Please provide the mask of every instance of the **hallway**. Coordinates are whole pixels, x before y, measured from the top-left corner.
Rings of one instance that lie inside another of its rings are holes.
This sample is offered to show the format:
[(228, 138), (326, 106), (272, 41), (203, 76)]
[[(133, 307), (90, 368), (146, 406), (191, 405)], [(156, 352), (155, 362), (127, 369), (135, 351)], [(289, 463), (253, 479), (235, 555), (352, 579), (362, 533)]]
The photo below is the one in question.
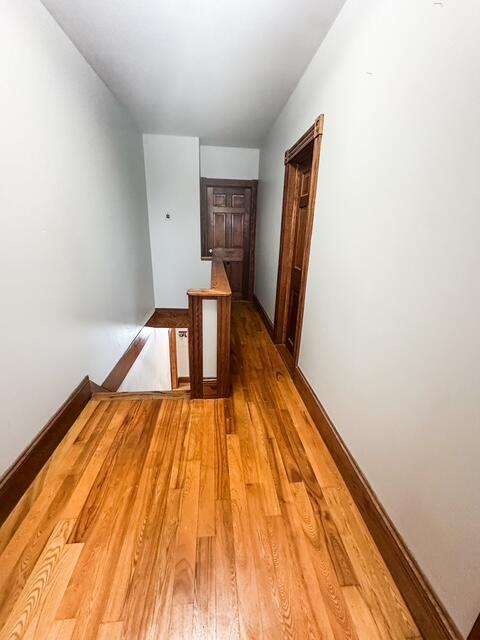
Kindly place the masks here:
[(421, 638), (375, 546), (255, 309), (248, 303), (233, 304), (232, 348), (233, 397), (228, 400), (192, 401), (184, 399), (93, 399), (0, 531), (0, 639), (78, 639), (287, 638), (386, 640)]

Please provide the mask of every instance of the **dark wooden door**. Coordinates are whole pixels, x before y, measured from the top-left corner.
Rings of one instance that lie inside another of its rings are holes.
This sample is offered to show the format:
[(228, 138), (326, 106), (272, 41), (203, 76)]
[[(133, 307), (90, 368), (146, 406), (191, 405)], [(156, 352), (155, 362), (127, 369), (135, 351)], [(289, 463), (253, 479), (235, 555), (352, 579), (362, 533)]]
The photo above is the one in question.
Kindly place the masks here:
[(286, 345), (291, 354), (294, 354), (297, 332), (299, 328), (299, 305), (303, 279), (304, 260), (307, 238), (306, 234), (307, 230), (308, 210), (310, 192), (312, 161), (311, 157), (296, 168), (297, 173), (293, 206), (293, 250), (290, 280), (290, 291), (288, 303), (287, 318)]
[(252, 217), (254, 190), (252, 186), (235, 186), (234, 181), (226, 181), (218, 180), (216, 185), (212, 179), (204, 186), (203, 198), (205, 210), (202, 215), (204, 244), (203, 249), (204, 257), (218, 257), (224, 260), (226, 270), (232, 292), (233, 299), (242, 300), (249, 299), (251, 294), (252, 274), (252, 255), (253, 230)]

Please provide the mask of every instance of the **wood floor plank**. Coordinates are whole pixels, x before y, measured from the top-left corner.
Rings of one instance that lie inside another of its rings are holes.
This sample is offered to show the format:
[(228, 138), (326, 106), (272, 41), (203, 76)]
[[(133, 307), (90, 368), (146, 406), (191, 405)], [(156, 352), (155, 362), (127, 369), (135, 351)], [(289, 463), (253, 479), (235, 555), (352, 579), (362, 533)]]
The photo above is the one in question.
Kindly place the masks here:
[(254, 562), (251, 552), (252, 545), (249, 526), (248, 509), (243, 470), (240, 440), (238, 435), (232, 434), (227, 436), (227, 445), (230, 476), (230, 486), (232, 513), (234, 548), (238, 596), (238, 603), (241, 638), (255, 639), (261, 637), (261, 624), (259, 612), (258, 592)]
[(300, 519), (305, 537), (310, 549), (310, 558), (315, 569), (324, 600), (326, 604), (329, 618), (335, 637), (342, 637), (357, 640), (357, 636), (343, 596), (333, 564), (327, 550), (326, 542), (322, 531), (319, 526), (304, 483), (296, 483), (293, 488), (298, 515)]
[(357, 586), (348, 586), (341, 589), (351, 616), (354, 623), (359, 640), (381, 640), (386, 636), (381, 636), (376, 624), (375, 620), (369, 608), (366, 604)]
[(199, 537), (197, 544), (197, 554), (195, 568), (194, 604), (193, 621), (193, 638), (200, 640), (214, 640), (216, 632), (216, 587), (215, 564), (215, 541), (213, 536)]
[(0, 529), (0, 554), (2, 554), (5, 548), (19, 528), (26, 514), (31, 518), (33, 505), (44, 489), (47, 482), (51, 483), (66, 476), (66, 467), (64, 463), (64, 458), (67, 454), (71, 463), (81, 451), (75, 452), (73, 445), (76, 441), (81, 439), (81, 435), (86, 431), (86, 426), (93, 430), (109, 405), (107, 404), (100, 408), (96, 402), (91, 401), (86, 406), (76, 421), (22, 498), (16, 508), (11, 513)]
[(275, 564), (272, 552), (268, 528), (264, 508), (262, 490), (259, 485), (248, 485), (246, 488), (252, 544), (251, 551), (254, 562), (258, 592), (262, 631), (262, 635), (265, 640), (273, 640), (284, 636), (282, 626), (285, 621), (284, 600), (284, 591), (279, 589), (275, 570)]
[(67, 541), (75, 523), (73, 520), (60, 520), (55, 527), (36, 563), (0, 632), (0, 640), (12, 640), (16, 638), (20, 638), (25, 634), (37, 611), (45, 601), (48, 590), (58, 576), (58, 567), (62, 565), (62, 560)]
[(250, 415), (254, 433), (253, 438), (255, 449), (255, 455), (258, 473), (259, 483), (264, 506), (265, 515), (272, 516), (281, 515), (281, 511), (272, 470), (270, 463), (268, 449), (268, 436), (260, 412), (254, 403), (248, 403), (248, 408)]
[(100, 397), (90, 402), (0, 530), (0, 640), (11, 638), (26, 640), (143, 640), (199, 638), (217, 639), (402, 640), (421, 637), (326, 447), (315, 428), (283, 362), (251, 304), (234, 303), (232, 330), (232, 398), (223, 400), (194, 400), (143, 395)]
[(215, 411), (214, 406), (216, 401), (208, 400), (203, 404), (201, 421), (202, 425), (200, 480), (197, 534), (199, 538), (215, 535), (215, 510), (216, 492), (215, 483), (216, 439), (214, 415)]
[(167, 637), (172, 640), (181, 640), (194, 637), (192, 636), (193, 630), (193, 611), (194, 605), (189, 603), (190, 604), (181, 604), (172, 606), (170, 619), (170, 623)]
[(74, 630), (76, 623), (76, 619), (69, 619), (67, 620), (55, 620), (51, 626), (46, 637), (46, 640), (71, 640)]
[(164, 526), (168, 528), (167, 505), (173, 506), (179, 500), (179, 492), (171, 488), (171, 480), (177, 449), (177, 440), (184, 440), (186, 434), (181, 429), (175, 434), (174, 422), (164, 422), (173, 416), (167, 412), (159, 411), (157, 418), (156, 432), (162, 434), (163, 438), (152, 438), (142, 471), (130, 516), (129, 524), (122, 542), (122, 547), (113, 578), (114, 588), (110, 592), (105, 610), (102, 617), (103, 621), (117, 621), (122, 619), (127, 600), (136, 590), (132, 582), (145, 571), (149, 571), (152, 558), (150, 546), (159, 545)]
[(201, 464), (199, 460), (191, 460), (187, 465), (181, 508), (177, 543), (175, 553), (175, 572), (173, 592), (173, 605), (194, 603), (194, 586), (196, 555), (198, 516), (200, 483), (200, 468)]
[(233, 423), (230, 411), (231, 404), (229, 400), (217, 400), (214, 405), (215, 454), (214, 468), (215, 478), (215, 496), (216, 500), (229, 500), (230, 496), (230, 489), (228, 464), (227, 443), (226, 436), (231, 430)]
[(122, 640), (123, 634), (123, 624), (122, 620), (117, 622), (109, 622), (100, 624), (96, 638), (96, 640)]
[(216, 500), (215, 566), (216, 586), (215, 598), (216, 604), (216, 632), (217, 638), (227, 638), (231, 640), (238, 640), (240, 635), (237, 588), (233, 532), (232, 509), (230, 500)]
[(42, 595), (34, 617), (28, 626), (24, 639), (33, 638), (46, 638), (53, 624), (59, 605), (67, 587), (69, 581), (78, 562), (79, 558), (84, 546), (83, 544), (67, 544), (64, 549), (56, 567), (55, 572), (47, 588)]
[(124, 608), (124, 616), (125, 638), (169, 638), (168, 634), (176, 564), (176, 545), (180, 515), (181, 501), (181, 490), (171, 488), (166, 495), (166, 502), (158, 501), (152, 511), (145, 530), (145, 535), (138, 552), (138, 558), (131, 579)]
[[(98, 435), (89, 439), (89, 445), (75, 449), (75, 439), (71, 447), (60, 445), (61, 453), (56, 457), (59, 461), (56, 467), (57, 473), (53, 474), (52, 467), (53, 461), (49, 463), (50, 481), (46, 483), (26, 516), (15, 530), (5, 546), (0, 556), (0, 627), (4, 622), (15, 601), (18, 597), (46, 542), (58, 520), (75, 518), (77, 515), (69, 515), (66, 507), (72, 495), (78, 491), (78, 479), (91, 458), (96, 457), (98, 441), (104, 439), (104, 428), (111, 420), (118, 425), (122, 422), (122, 411), (118, 416), (106, 405), (105, 412), (98, 412), (95, 421), (92, 416), (93, 425), (99, 428)], [(74, 430), (78, 437), (88, 425), (81, 419), (80, 430), (74, 425)], [(68, 458), (67, 473), (60, 461)]]

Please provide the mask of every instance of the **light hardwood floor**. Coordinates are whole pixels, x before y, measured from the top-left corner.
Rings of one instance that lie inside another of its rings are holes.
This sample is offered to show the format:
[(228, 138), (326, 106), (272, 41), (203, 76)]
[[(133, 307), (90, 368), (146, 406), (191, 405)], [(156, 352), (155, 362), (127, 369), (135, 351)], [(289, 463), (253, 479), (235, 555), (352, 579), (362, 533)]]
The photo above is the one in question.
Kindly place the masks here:
[(191, 401), (185, 398), (161, 399), (92, 400), (0, 531), (0, 639), (96, 640), (190, 639), (281, 638), (401, 640), (421, 637), (353, 502), (327, 450), (310, 419), (288, 374), (251, 304), (236, 303), (233, 318), (233, 398), (229, 400)]

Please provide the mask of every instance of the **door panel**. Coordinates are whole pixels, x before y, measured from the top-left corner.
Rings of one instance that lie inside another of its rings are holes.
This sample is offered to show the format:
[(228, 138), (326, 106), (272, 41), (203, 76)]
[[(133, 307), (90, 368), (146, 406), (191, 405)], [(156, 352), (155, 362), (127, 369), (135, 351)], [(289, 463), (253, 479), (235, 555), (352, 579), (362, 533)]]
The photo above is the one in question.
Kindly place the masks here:
[(286, 345), (293, 356), (298, 328), (298, 317), (300, 293), (302, 287), (306, 238), (308, 208), (310, 193), (311, 167), (311, 158), (297, 168), (298, 173), (296, 183), (296, 187), (293, 204), (294, 221), (293, 225), (293, 248), (292, 265), (290, 277), (290, 290), (287, 317)]
[(211, 257), (215, 254), (225, 260), (226, 269), (234, 299), (248, 299), (249, 295), (250, 267), (250, 257), (252, 197), (252, 187), (241, 187), (209, 184), (206, 188), (206, 211), (203, 215), (203, 222), (207, 227), (203, 232), (203, 237), (207, 239), (204, 248), (204, 255)]

